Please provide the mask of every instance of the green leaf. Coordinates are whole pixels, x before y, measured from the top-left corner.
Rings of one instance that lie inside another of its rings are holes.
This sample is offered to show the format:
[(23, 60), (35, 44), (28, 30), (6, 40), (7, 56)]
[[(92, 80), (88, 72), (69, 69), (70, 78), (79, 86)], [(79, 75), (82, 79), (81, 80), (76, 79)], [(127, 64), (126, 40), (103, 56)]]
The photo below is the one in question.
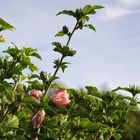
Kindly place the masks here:
[(63, 48), (60, 46), (58, 46), (53, 49), (55, 52), (59, 52), (59, 53), (63, 54)]
[(26, 96), (26, 98), (25, 96), (21, 102), (26, 104), (27, 105), (39, 105), (40, 103), (40, 101), (35, 98), (30, 96)]
[(32, 74), (30, 78), (34, 78), (41, 79), (39, 78), (41, 77), (36, 74)]
[(89, 20), (89, 17), (88, 16), (84, 16), (80, 19), (80, 23), (82, 21), (83, 24)]
[(49, 80), (51, 82), (59, 78), (55, 76), (51, 76)]
[(60, 43), (58, 42), (52, 42), (53, 45), (56, 46), (53, 50), (56, 52), (58, 52), (62, 54), (63, 53), (63, 49)]
[(119, 98), (126, 99), (130, 101), (131, 101), (131, 102), (136, 104), (137, 103), (136, 99), (133, 98), (129, 96), (125, 96), (121, 95), (120, 96)]
[(39, 69), (38, 68), (37, 66), (36, 66), (32, 63), (29, 64), (29, 69), (33, 72)]
[(13, 115), (8, 115), (6, 119), (3, 123), (3, 124), (5, 128), (18, 128), (19, 122), (19, 118), (18, 120), (17, 116)]
[(62, 65), (61, 67), (63, 74), (65, 70), (65, 69), (69, 66), (65, 65)]
[(32, 53), (31, 56), (33, 56), (41, 60), (42, 60), (42, 57), (37, 53)]
[(52, 45), (57, 46), (55, 47), (61, 46), (62, 47), (60, 42), (52, 42)]
[(68, 56), (72, 56), (71, 57), (75, 55), (77, 53), (76, 50), (70, 49), (69, 54), (68, 52)]
[(56, 61), (55, 59), (53, 63), (55, 64), (54, 67), (55, 68), (59, 66), (60, 62), (59, 58), (58, 60), (57, 58)]
[(61, 37), (65, 35), (69, 35), (69, 30), (67, 26), (63, 26), (61, 31), (60, 31), (54, 36), (57, 37)]
[(87, 89), (89, 93), (96, 94), (98, 91), (99, 90), (95, 87), (91, 86), (86, 86), (85, 88)]
[(136, 112), (134, 111), (138, 111), (138, 110), (137, 106), (131, 105), (127, 105), (127, 106), (130, 110)]
[(67, 26), (63, 26), (62, 28), (62, 32), (65, 34), (68, 34), (69, 30)]
[(83, 10), (83, 15), (93, 14), (97, 13), (96, 12), (92, 6), (91, 5), (87, 5), (83, 8), (82, 12)]
[(114, 133), (113, 136), (115, 139), (115, 140), (119, 140), (123, 137), (119, 134), (117, 133)]
[(92, 8), (95, 9), (100, 9), (104, 8), (104, 6), (98, 5), (93, 5)]
[(57, 15), (64, 14), (71, 16), (73, 16), (74, 18), (75, 14), (72, 10), (62, 10), (64, 11), (60, 11)]
[(76, 54), (76, 50), (72, 50), (74, 49), (67, 47), (69, 46), (65, 46), (61, 49), (63, 49), (62, 54), (65, 56), (70, 56), (71, 57), (75, 55)]
[(85, 25), (84, 26), (96, 32), (96, 28), (91, 24), (87, 24)]
[(61, 30), (60, 32), (59, 32), (54, 36), (57, 37), (61, 37), (65, 35)]
[(14, 27), (1, 18), (0, 19), (0, 31), (5, 30), (14, 30)]
[(7, 47), (9, 48), (5, 51), (3, 51), (3, 52), (8, 54), (12, 56), (13, 58), (19, 56), (21, 56), (21, 52), (16, 46), (13, 48)]

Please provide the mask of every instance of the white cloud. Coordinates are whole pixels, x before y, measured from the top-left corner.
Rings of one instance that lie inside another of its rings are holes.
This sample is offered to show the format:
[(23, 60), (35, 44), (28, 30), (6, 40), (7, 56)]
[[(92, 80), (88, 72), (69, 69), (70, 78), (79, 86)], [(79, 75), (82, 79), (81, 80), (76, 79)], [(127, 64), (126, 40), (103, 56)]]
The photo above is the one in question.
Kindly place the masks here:
[(123, 16), (130, 15), (131, 14), (135, 14), (140, 12), (140, 10), (131, 10), (123, 8), (116, 7), (112, 8), (106, 9), (105, 13), (104, 18), (101, 19), (107, 19), (105, 20), (110, 19), (112, 19), (117, 18)]
[(126, 16), (132, 14), (140, 13), (140, 9), (136, 8), (136, 6), (140, 6), (140, 0), (117, 0), (117, 2), (114, 6), (113, 2), (112, 5), (110, 5), (106, 6), (105, 10), (103, 15), (99, 17), (100, 19), (105, 20), (113, 19), (118, 18), (124, 16)]
[(140, 0), (118, 0), (119, 4), (125, 7), (133, 7), (139, 5), (140, 5)]

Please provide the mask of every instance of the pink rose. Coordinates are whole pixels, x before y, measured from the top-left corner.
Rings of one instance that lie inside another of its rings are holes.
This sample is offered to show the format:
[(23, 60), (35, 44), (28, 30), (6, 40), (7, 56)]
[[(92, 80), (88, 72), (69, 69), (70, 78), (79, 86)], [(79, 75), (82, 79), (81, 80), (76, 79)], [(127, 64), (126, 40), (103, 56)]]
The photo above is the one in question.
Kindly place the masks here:
[(66, 90), (59, 90), (55, 91), (55, 92), (52, 97), (52, 103), (57, 106), (66, 106), (70, 103), (69, 96), (69, 95)]
[(41, 125), (45, 118), (45, 114), (46, 114), (44, 110), (42, 110), (39, 112), (34, 116), (33, 117), (31, 120), (31, 123), (34, 129), (38, 129)]
[(28, 94), (33, 97), (37, 99), (37, 100), (41, 100), (40, 99), (42, 95), (41, 91), (40, 90), (36, 90), (35, 89), (31, 90)]

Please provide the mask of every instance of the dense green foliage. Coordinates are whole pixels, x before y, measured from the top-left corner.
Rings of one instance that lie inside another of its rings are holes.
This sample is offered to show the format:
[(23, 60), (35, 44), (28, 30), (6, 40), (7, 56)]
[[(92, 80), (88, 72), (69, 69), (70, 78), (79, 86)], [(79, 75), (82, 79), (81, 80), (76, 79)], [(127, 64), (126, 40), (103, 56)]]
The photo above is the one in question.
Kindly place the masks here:
[[(89, 16), (95, 14), (97, 9), (103, 8), (102, 6), (94, 5), (88, 5), (80, 9), (76, 9), (75, 11), (69, 10), (63, 10), (56, 15), (65, 14), (74, 17), (76, 20), (75, 26), (71, 32), (66, 25), (61, 28), (63, 29), (54, 36), (61, 37), (65, 35), (69, 38), (64, 46), (59, 42), (53, 42), (54, 47), (54, 51), (59, 53), (61, 55), (60, 59), (54, 60), (54, 68), (55, 70), (53, 74), (42, 71), (39, 75), (35, 73), (38, 69), (36, 65), (32, 62), (32, 57), (34, 57), (41, 60), (41, 56), (37, 52), (37, 50), (30, 48), (22, 48), (20, 49), (14, 44), (5, 51), (4, 51), (0, 57), (0, 139), (5, 140), (19, 140), (38, 139), (45, 140), (43, 139), (54, 140), (108, 140), (113, 139), (117, 140), (121, 139), (124, 134), (125, 130), (129, 132), (127, 125), (131, 126), (131, 123), (129, 121), (129, 114), (137, 111), (137, 104), (140, 103), (135, 100), (135, 95), (140, 93), (139, 87), (119, 88), (105, 92), (101, 91), (93, 86), (86, 86), (84, 90), (68, 89), (62, 86), (61, 89), (66, 89), (70, 97), (71, 102), (67, 105), (63, 106), (57, 106), (52, 103), (52, 97), (48, 96), (50, 89), (54, 90), (53, 88), (61, 88), (53, 81), (58, 78), (57, 75), (58, 70), (60, 69), (64, 72), (65, 68), (67, 68), (69, 63), (64, 61), (65, 57), (71, 57), (75, 55), (76, 51), (69, 47), (69, 43), (75, 31), (87, 27), (95, 31), (96, 31), (95, 27), (91, 24), (87, 24), (90, 18)], [(42, 110), (46, 112), (45, 119), (39, 128), (32, 125), (32, 118)], [(15, 28), (0, 18), (0, 31), (7, 29), (13, 29)], [(28, 92), (34, 89), (42, 91), (42, 96), (38, 99), (34, 98), (33, 96), (29, 96)], [(117, 94), (117, 90), (124, 90), (129, 92), (134, 96), (132, 97)], [(25, 73), (25, 70), (28, 71), (28, 74)]]

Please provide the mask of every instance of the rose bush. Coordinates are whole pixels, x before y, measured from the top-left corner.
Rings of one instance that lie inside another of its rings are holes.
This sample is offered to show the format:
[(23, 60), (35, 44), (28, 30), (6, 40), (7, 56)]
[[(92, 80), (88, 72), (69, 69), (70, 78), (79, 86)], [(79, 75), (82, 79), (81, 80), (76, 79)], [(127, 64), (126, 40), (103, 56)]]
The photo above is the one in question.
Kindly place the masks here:
[[(32, 61), (32, 57), (42, 60), (41, 56), (37, 52), (37, 50), (32, 48), (23, 48), (19, 49), (13, 42), (13, 47), (8, 47), (7, 51), (3, 51), (0, 57), (0, 139), (5, 140), (45, 140), (108, 140), (113, 139), (117, 140), (121, 139), (124, 128), (128, 121), (128, 112), (133, 112), (138, 110), (137, 105), (136, 95), (140, 93), (140, 88), (135, 86), (127, 87), (123, 88), (121, 87), (105, 92), (100, 90), (93, 86), (87, 86), (80, 90), (72, 89), (68, 89), (54, 82), (58, 78), (57, 73), (61, 69), (63, 73), (68, 66), (69, 62), (66, 62), (65, 58), (74, 56), (77, 52), (68, 46), (74, 33), (79, 29), (88, 28), (96, 31), (95, 27), (91, 24), (88, 23), (91, 15), (96, 15), (96, 10), (104, 7), (97, 5), (87, 5), (82, 8), (74, 10), (64, 10), (58, 13), (57, 15), (63, 14), (74, 17), (76, 23), (71, 31), (66, 25), (54, 36), (59, 37), (67, 36), (67, 40), (65, 46), (60, 42), (53, 42), (54, 51), (60, 54), (60, 58), (54, 60), (54, 72), (52, 73), (41, 71), (39, 75), (36, 71), (39, 69)], [(12, 30), (15, 28), (0, 18), (0, 31), (7, 29)], [(120, 90), (124, 90), (130, 92), (133, 97), (116, 94)], [(53, 92), (52, 96), (49, 95), (50, 88), (58, 89)], [(28, 74), (24, 74), (24, 70), (29, 70)]]

